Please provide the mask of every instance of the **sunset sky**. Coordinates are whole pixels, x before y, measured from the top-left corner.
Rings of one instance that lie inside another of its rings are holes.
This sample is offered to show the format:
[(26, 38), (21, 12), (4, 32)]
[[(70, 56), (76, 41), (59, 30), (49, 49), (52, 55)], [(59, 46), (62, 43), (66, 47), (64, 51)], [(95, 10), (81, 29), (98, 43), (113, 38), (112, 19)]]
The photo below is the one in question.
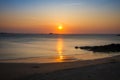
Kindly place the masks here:
[[(23, 33), (54, 33), (73, 34), (86, 34), (97, 33), (95, 34), (102, 33), (114, 33), (116, 34), (120, 32), (120, 0), (0, 0), (0, 32), (4, 32)], [(59, 30), (57, 27), (61, 25), (63, 29)]]

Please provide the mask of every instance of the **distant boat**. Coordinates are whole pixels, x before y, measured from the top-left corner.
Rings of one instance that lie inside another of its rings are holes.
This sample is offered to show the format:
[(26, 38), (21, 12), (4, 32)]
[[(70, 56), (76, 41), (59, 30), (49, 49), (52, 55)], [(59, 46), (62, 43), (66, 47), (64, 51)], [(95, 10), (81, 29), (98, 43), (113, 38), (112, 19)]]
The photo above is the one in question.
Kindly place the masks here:
[(53, 35), (55, 33), (49, 33), (49, 35)]

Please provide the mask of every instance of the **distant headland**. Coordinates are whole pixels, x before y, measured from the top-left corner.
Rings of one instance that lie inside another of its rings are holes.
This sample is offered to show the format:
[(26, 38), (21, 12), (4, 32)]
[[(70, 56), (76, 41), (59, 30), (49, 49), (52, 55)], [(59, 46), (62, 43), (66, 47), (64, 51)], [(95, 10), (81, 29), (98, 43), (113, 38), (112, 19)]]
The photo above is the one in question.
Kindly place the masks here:
[(113, 52), (120, 52), (120, 44), (108, 44), (108, 45), (94, 46), (80, 46), (82, 47), (75, 46), (75, 49), (79, 49), (78, 48), (90, 51), (97, 52), (108, 52), (106, 53)]

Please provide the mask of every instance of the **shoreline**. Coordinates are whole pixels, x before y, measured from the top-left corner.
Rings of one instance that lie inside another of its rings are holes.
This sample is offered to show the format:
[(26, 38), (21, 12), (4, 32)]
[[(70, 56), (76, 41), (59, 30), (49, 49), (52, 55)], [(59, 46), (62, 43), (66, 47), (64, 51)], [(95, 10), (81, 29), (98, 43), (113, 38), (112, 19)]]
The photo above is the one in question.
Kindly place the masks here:
[(56, 56), (44, 57), (31, 57), (23, 58), (9, 59), (0, 59), (0, 63), (41, 63), (39, 64), (44, 63), (56, 63), (71, 62), (81, 61), (92, 60), (99, 59), (112, 57), (115, 56), (120, 55), (120, 54), (116, 53), (118, 54), (109, 54), (109, 55), (105, 53), (106, 54), (95, 54), (95, 55), (91, 53), (90, 54), (86, 54), (76, 55), (70, 56), (72, 55), (68, 56), (70, 55), (64, 56), (63, 55), (63, 59), (60, 59), (60, 56)]
[[(62, 70), (64, 71), (65, 69), (65, 71), (69, 69), (73, 69), (87, 67), (89, 68), (89, 66), (104, 64), (110, 63), (114, 65), (114, 63), (120, 63), (120, 55), (116, 56), (105, 58), (93, 60), (77, 61), (73, 62), (69, 62), (53, 63), (0, 63), (0, 80), (18, 80), (22, 78), (24, 79), (22, 80), (25, 80), (24, 77), (37, 74), (47, 74), (45, 73), (51, 74), (55, 72), (55, 71), (58, 72)], [(47, 80), (46, 78), (45, 80)], [(5, 77), (6, 76), (8, 77)]]

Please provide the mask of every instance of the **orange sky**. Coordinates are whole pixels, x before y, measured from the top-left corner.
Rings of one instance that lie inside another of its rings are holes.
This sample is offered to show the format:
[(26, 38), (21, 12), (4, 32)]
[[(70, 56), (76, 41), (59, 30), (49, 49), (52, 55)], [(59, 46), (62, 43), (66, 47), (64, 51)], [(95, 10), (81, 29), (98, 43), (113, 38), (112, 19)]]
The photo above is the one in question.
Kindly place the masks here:
[[(112, 2), (112, 3), (107, 0), (105, 4), (103, 1), (96, 1), (95, 3), (95, 0), (90, 1), (88, 0), (83, 1), (81, 0), (69, 0), (71, 1), (65, 0), (58, 1), (54, 0), (49, 0), (43, 1), (45, 0), (36, 1), (38, 0), (32, 1), (26, 1), (24, 4), (23, 0), (17, 1), (10, 0), (10, 2), (1, 2), (0, 17), (0, 32), (10, 32), (29, 33), (53, 33), (72, 34), (80, 34), (99, 33), (119, 33), (120, 31), (120, 17), (119, 15), (120, 13), (117, 2)], [(63, 30), (59, 31), (57, 27), (60, 25), (60, 24), (63, 26)]]

